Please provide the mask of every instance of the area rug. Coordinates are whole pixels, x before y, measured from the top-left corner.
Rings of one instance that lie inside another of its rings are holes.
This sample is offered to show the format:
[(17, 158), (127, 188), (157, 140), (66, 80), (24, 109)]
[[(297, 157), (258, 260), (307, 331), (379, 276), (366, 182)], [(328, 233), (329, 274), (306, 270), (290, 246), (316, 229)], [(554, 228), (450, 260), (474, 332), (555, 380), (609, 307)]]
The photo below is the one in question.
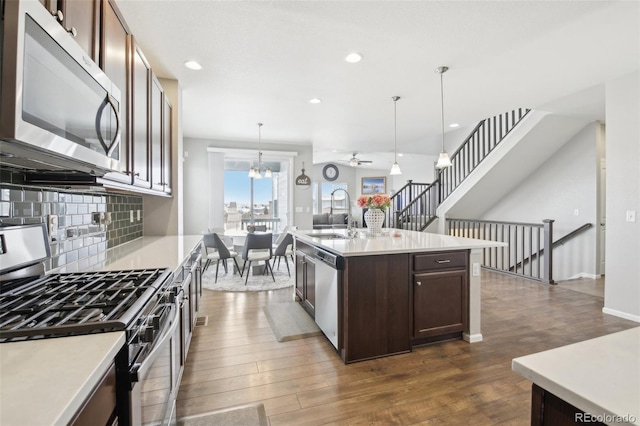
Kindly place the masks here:
[(219, 410), (203, 414), (185, 417), (178, 419), (177, 426), (209, 426), (213, 425), (220, 426), (267, 426), (269, 424), (263, 403), (253, 403)]
[(202, 282), (203, 288), (216, 291), (233, 291), (237, 292), (250, 291), (266, 291), (290, 287), (294, 285), (295, 281), (295, 272), (294, 267), (289, 260), (289, 265), (291, 269), (291, 277), (289, 277), (284, 261), (280, 261), (280, 267), (274, 267), (274, 274), (275, 282), (269, 273), (262, 275), (254, 275), (251, 271), (245, 286), (245, 279), (246, 275), (241, 276), (238, 272), (233, 272), (234, 265), (232, 260), (229, 260), (228, 274), (224, 272), (224, 267), (220, 264), (217, 283), (215, 283), (215, 272), (216, 266), (213, 262), (202, 275)]
[(296, 302), (280, 302), (267, 305), (262, 307), (274, 334), (279, 342), (300, 339), (321, 334), (321, 331), (314, 321), (300, 305)]

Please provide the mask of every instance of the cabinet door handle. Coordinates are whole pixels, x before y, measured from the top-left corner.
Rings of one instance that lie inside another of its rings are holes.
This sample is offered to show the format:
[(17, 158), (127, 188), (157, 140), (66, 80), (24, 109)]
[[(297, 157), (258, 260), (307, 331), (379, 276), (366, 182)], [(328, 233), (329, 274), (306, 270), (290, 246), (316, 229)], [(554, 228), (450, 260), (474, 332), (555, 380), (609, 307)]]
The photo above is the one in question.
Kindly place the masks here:
[(77, 31), (75, 27), (70, 27), (72, 28), (65, 28), (66, 32), (67, 32), (73, 36), (75, 38), (77, 35)]
[(445, 259), (447, 260), (438, 260), (436, 261), (439, 265), (440, 264), (450, 263), (452, 261), (449, 259)]
[(423, 284), (419, 281), (418, 281), (415, 283), (419, 286), (420, 286)]
[(59, 10), (50, 13), (60, 22), (62, 22), (64, 18), (63, 12), (60, 10)]

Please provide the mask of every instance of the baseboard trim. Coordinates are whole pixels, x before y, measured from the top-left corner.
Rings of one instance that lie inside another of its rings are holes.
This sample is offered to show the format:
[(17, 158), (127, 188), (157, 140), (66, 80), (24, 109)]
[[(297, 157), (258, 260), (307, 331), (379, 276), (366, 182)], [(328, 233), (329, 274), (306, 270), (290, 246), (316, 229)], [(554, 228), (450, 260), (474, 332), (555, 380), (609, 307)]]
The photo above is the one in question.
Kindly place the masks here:
[(603, 307), (602, 310), (603, 313), (619, 317), (625, 319), (640, 323), (640, 317), (639, 315), (635, 315), (620, 311), (609, 308)]
[(480, 342), (483, 340), (483, 336), (481, 333), (473, 334), (463, 333), (463, 340), (468, 341), (466, 342), (473, 343)]
[(602, 277), (602, 275), (600, 274), (592, 274), (588, 273), (582, 272), (568, 278), (569, 280), (574, 279), (582, 278), (597, 279)]

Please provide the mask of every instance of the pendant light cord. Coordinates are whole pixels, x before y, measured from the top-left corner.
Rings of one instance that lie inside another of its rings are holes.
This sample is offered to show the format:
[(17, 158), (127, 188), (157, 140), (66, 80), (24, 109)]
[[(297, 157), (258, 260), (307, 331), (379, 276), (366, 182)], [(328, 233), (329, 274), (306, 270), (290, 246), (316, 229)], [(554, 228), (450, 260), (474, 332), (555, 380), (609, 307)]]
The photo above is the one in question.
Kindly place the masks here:
[(441, 114), (442, 136), (442, 152), (445, 152), (445, 140), (444, 131), (445, 133), (444, 126), (444, 106), (443, 85), (443, 74), (445, 70), (444, 70), (440, 72), (441, 82)]
[(264, 123), (258, 123), (259, 135), (259, 150), (258, 169), (258, 173), (261, 173), (261, 159), (262, 155), (261, 148), (261, 128), (263, 124)]
[(397, 103), (398, 97), (394, 97), (394, 162), (397, 163), (397, 107)]

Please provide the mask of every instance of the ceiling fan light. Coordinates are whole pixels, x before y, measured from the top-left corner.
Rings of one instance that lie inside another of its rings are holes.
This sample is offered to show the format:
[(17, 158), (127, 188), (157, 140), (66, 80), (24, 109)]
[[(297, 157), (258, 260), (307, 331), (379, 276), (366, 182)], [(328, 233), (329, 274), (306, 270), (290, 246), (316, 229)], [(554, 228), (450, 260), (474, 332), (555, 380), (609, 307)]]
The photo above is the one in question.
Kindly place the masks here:
[(401, 175), (402, 173), (399, 164), (396, 162), (394, 162), (392, 166), (390, 171), (390, 175)]
[(354, 157), (355, 158), (351, 158), (350, 162), (349, 160), (349, 165), (352, 167), (354, 167), (358, 166), (358, 160)]
[(437, 163), (436, 166), (437, 169), (441, 169), (446, 168), (452, 166), (452, 163), (449, 156), (446, 152), (441, 152)]

